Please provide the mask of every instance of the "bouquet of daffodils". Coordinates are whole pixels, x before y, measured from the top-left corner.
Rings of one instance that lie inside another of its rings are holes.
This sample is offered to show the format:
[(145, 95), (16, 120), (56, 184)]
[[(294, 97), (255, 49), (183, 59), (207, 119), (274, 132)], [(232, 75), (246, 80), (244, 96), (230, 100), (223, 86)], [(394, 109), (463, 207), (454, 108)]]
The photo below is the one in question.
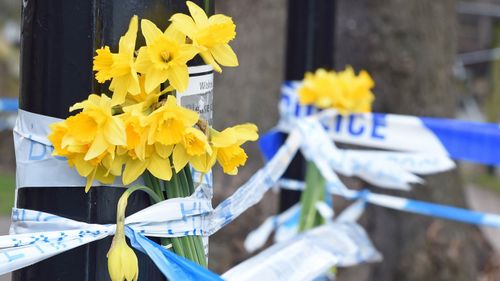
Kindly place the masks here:
[[(54, 147), (54, 155), (66, 158), (70, 166), (75, 168), (79, 174), (87, 179), (85, 190), (89, 190), (95, 180), (105, 184), (113, 183), (116, 177), (120, 177), (124, 186), (128, 187), (141, 176), (146, 185), (131, 185), (118, 202), (117, 229), (108, 257), (108, 268), (112, 280), (136, 280), (138, 275), (136, 256), (126, 243), (124, 235), (124, 214), (128, 196), (135, 190), (147, 191), (155, 201), (192, 195), (194, 188), (191, 167), (202, 174), (208, 173), (217, 162), (227, 174), (236, 175), (239, 167), (245, 164), (247, 156), (241, 145), (248, 141), (254, 141), (258, 139), (257, 128), (254, 124), (239, 125), (218, 131), (213, 128), (196, 112), (179, 105), (176, 94), (187, 89), (189, 76), (187, 63), (197, 55), (219, 72), (222, 66), (238, 66), (238, 59), (228, 43), (236, 37), (235, 25), (230, 17), (218, 14), (208, 17), (203, 9), (188, 1), (189, 15), (179, 13), (172, 16), (170, 26), (163, 32), (154, 23), (142, 18), (140, 25), (146, 44), (136, 50), (136, 39), (139, 25), (137, 16), (132, 17), (128, 30), (120, 39), (117, 52), (113, 52), (107, 45), (96, 51), (93, 67), (98, 83), (108, 83), (112, 96), (92, 94), (87, 99), (72, 106), (69, 111), (77, 111), (74, 115), (61, 122), (52, 124), (49, 138)], [(172, 246), (175, 252), (203, 266), (207, 264), (201, 236), (164, 239), (163, 244)]]
[[(344, 71), (336, 72), (319, 69), (314, 73), (306, 73), (302, 85), (298, 90), (299, 102), (302, 105), (312, 105), (320, 109), (333, 109), (342, 114), (361, 113), (365, 113), (370, 112), (374, 96), (371, 90), (375, 85), (373, 80), (367, 72), (363, 70), (357, 75), (351, 67), (347, 67)], [(320, 172), (313, 162), (307, 162), (305, 181), (307, 186), (301, 196), (301, 213), (299, 223), (299, 231), (304, 231), (319, 225), (323, 224), (323, 220), (316, 208), (316, 202), (323, 201), (326, 193), (326, 183)]]

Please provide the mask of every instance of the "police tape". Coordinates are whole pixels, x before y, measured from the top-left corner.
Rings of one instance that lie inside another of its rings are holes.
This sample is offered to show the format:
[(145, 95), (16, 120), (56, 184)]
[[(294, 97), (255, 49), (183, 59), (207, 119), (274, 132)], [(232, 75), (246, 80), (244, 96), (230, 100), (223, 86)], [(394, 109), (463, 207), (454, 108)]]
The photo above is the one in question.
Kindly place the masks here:
[[(283, 133), (290, 131), (296, 119), (313, 115), (318, 115), (321, 122), (331, 139), (338, 142), (391, 150), (418, 152), (445, 155), (457, 160), (463, 160), (485, 164), (500, 165), (500, 155), (497, 150), (500, 139), (500, 124), (472, 122), (440, 118), (419, 117), (391, 114), (358, 114), (343, 116), (333, 111), (320, 111), (311, 106), (303, 106), (299, 104), (297, 92), (300, 82), (288, 81), (282, 87), (281, 100), (279, 105), (280, 115), (280, 120), (277, 126), (277, 130)], [(279, 134), (273, 133), (275, 139), (279, 138)], [(269, 136), (266, 141), (271, 141)]]

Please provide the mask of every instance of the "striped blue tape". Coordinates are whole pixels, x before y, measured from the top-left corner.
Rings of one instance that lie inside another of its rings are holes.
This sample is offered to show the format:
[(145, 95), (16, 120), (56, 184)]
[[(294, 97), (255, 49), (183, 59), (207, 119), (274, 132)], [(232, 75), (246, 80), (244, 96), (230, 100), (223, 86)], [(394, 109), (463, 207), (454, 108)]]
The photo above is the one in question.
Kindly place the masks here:
[[(339, 192), (335, 185), (327, 184), (327, 189), (330, 194), (343, 197), (350, 200), (355, 200), (362, 199), (371, 204), (392, 209), (418, 214), (461, 222), (475, 225), (486, 226), (496, 228), (500, 228), (500, 215), (496, 214), (475, 211), (442, 204), (428, 202), (388, 195), (382, 194), (374, 193), (366, 189), (360, 191), (350, 190)], [(288, 179), (282, 179), (278, 182), (282, 188), (293, 190), (303, 190), (305, 186), (305, 182)]]
[(368, 202), (375, 205), (417, 214), (451, 220), (469, 224), (500, 228), (500, 215), (475, 211), (451, 206), (404, 198), (394, 196), (378, 194), (363, 190), (364, 191), (354, 193), (351, 199), (363, 198)]

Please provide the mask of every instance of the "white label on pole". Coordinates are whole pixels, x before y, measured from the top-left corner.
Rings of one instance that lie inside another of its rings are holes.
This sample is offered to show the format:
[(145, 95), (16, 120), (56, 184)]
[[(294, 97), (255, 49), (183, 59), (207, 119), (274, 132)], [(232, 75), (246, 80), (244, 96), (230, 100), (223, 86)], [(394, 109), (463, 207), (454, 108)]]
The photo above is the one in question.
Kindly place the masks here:
[(207, 65), (189, 67), (189, 82), (187, 90), (184, 92), (179, 92), (177, 95), (179, 104), (184, 107), (198, 112), (203, 119), (208, 121), (210, 125), (212, 125), (213, 113), (213, 70), (211, 66)]

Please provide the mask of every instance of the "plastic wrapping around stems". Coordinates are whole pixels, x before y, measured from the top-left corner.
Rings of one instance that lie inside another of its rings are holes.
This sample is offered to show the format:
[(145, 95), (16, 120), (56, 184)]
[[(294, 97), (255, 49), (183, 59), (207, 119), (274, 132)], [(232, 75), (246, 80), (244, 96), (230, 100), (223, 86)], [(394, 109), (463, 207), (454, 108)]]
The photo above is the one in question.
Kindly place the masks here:
[(323, 274), (333, 266), (350, 266), (364, 262), (373, 262), (381, 260), (381, 256), (373, 246), (364, 230), (354, 222), (334, 222), (310, 230), (289, 240), (275, 244), (258, 255), (243, 262), (222, 275), (225, 280), (232, 281), (245, 281), (249, 280), (270, 281), (304, 281), (313, 280)]
[[(288, 0), (288, 7), (287, 36), (285, 75), (285, 80), (302, 80), (306, 71), (312, 71), (321, 67), (330, 69), (334, 67), (334, 42), (335, 0)], [(285, 174), (285, 177), (294, 179), (303, 180), (306, 167), (304, 159), (299, 152)], [(284, 211), (299, 201), (300, 192), (286, 190), (280, 193), (280, 211)]]
[[(148, 18), (164, 29), (171, 15), (176, 12), (187, 12), (185, 1), (171, 0), (98, 0), (78, 1), (56, 0), (30, 0), (22, 2), (21, 75), (20, 108), (35, 113), (61, 118), (65, 118), (69, 116), (68, 108), (76, 102), (86, 99), (89, 94), (100, 92), (108, 86), (102, 87), (95, 82), (92, 70), (92, 59), (95, 49), (107, 44), (113, 49), (117, 47), (120, 36), (126, 31), (130, 18), (135, 14), (142, 18)], [(44, 211), (74, 219), (94, 223), (113, 223), (116, 217), (115, 205), (124, 190), (114, 188), (92, 188), (88, 194), (84, 193), (83, 188), (43, 187), (32, 188), (26, 187), (19, 190), (18, 195), (17, 207)], [(29, 280), (69, 280), (80, 281), (109, 280), (106, 265), (106, 253), (112, 239), (106, 239), (70, 251), (13, 273), (13, 281)], [(145, 255), (139, 254), (140, 272), (139, 280), (162, 280), (162, 275)], [(135, 212), (150, 204), (149, 199), (143, 193), (130, 197), (130, 213)], [(213, 14), (214, 0), (191, 0), (199, 5), (208, 9), (208, 14)], [(192, 65), (202, 64), (200, 60), (195, 60)]]

